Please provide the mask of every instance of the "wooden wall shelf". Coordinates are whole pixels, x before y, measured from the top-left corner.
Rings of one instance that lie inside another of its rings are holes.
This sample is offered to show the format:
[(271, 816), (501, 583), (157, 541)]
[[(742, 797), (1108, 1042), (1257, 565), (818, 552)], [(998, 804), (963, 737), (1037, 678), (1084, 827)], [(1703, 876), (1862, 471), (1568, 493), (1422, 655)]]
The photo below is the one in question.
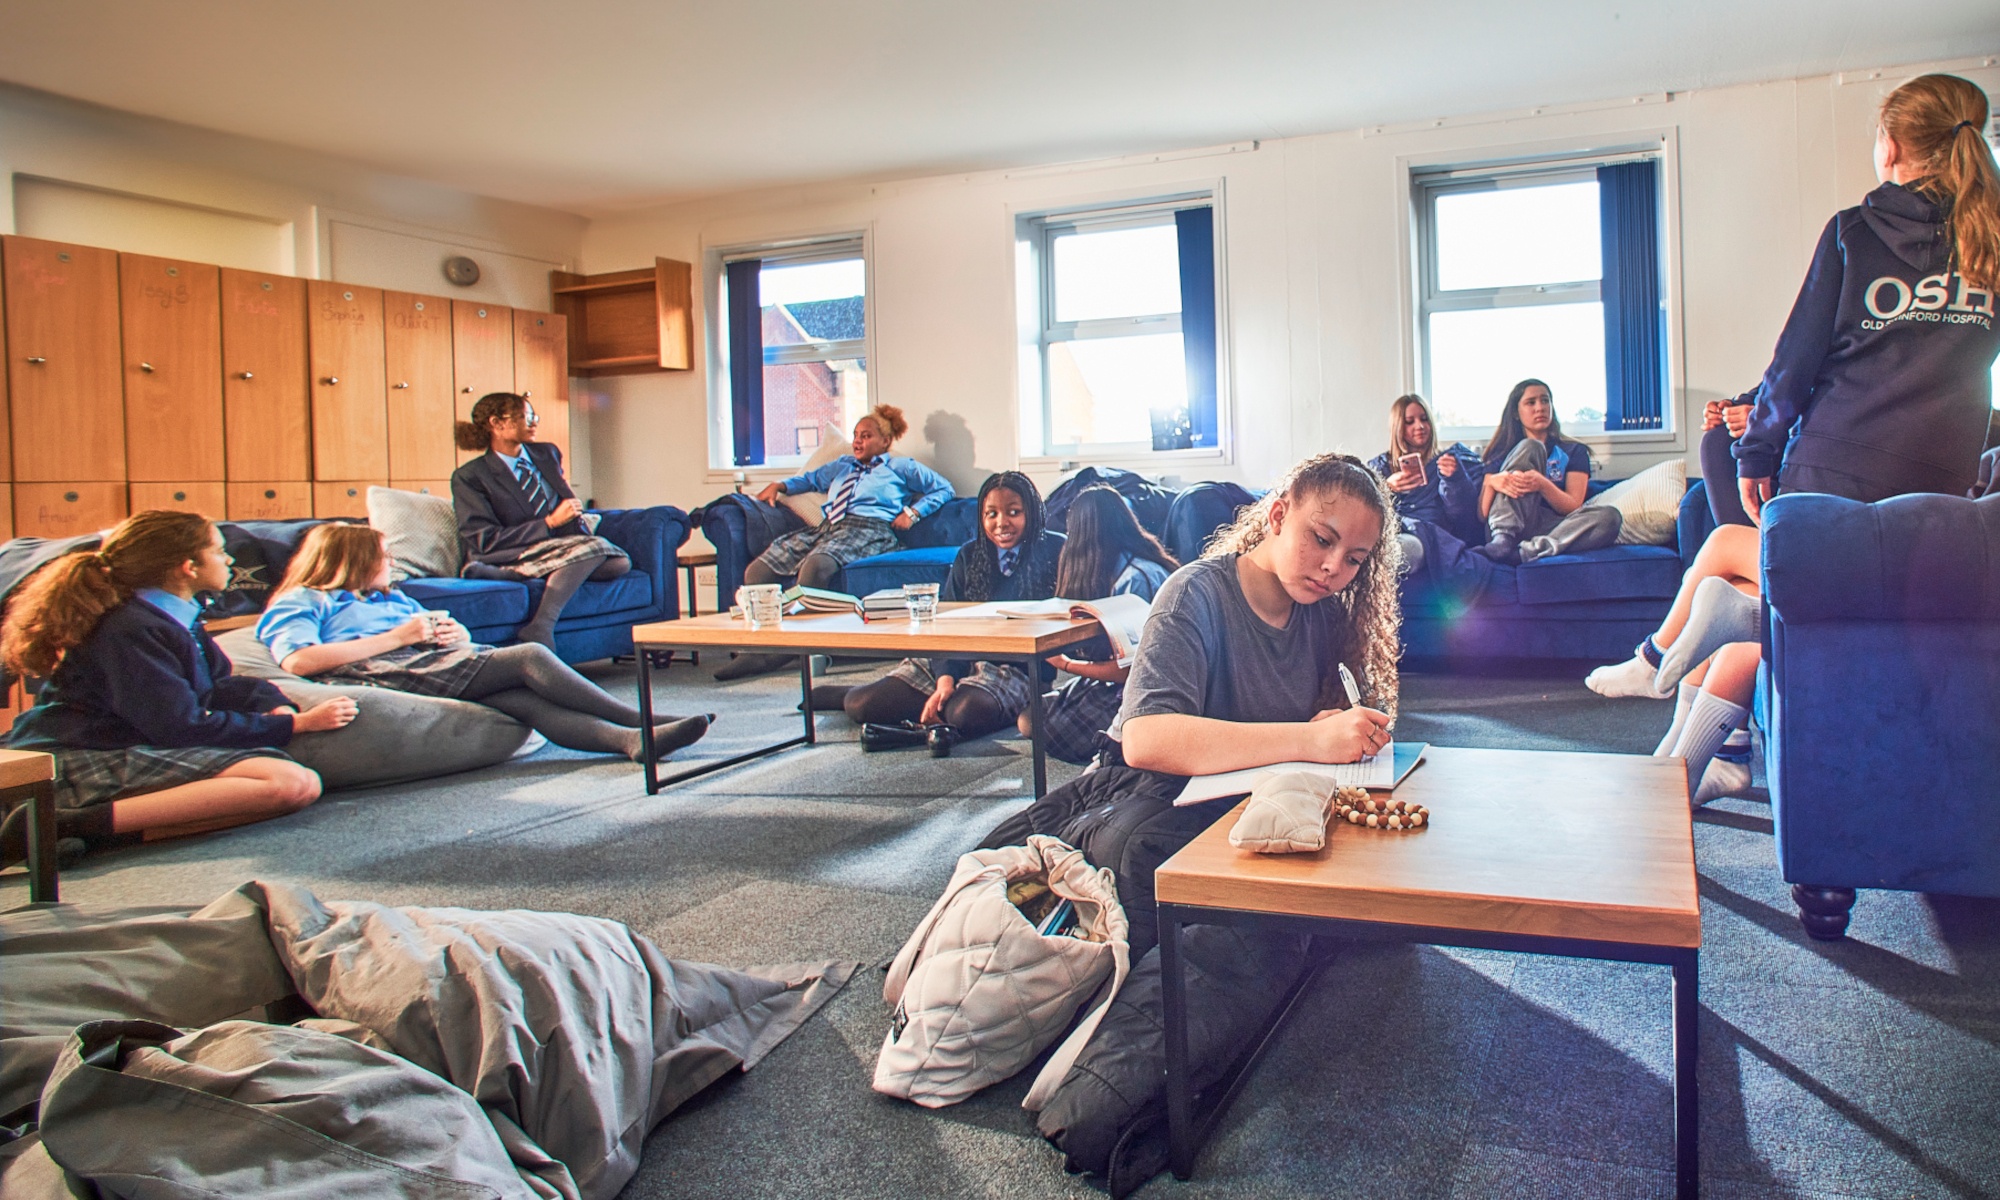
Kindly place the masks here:
[(568, 318), (569, 368), (573, 374), (584, 377), (669, 370), (687, 370), (693, 367), (692, 266), (684, 262), (656, 257), (654, 267), (590, 275), (551, 271), (553, 309)]

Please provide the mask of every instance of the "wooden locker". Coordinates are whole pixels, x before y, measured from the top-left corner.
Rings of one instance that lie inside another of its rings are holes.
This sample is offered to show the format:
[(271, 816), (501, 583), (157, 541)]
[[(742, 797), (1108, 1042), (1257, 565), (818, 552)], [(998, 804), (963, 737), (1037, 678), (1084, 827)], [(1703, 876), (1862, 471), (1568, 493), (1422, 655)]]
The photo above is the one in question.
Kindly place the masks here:
[(222, 268), (220, 279), (227, 479), (250, 481), (304, 481), (311, 478), (311, 435), (306, 316), (306, 281), (292, 277)]
[(570, 453), (567, 360), (567, 320), (559, 314), (517, 310), (513, 313), (515, 390), (526, 397), (539, 415), (538, 440), (558, 446), (567, 464)]
[(372, 486), (387, 487), (387, 481), (382, 479), (352, 481), (316, 481), (313, 485), (313, 516), (317, 518), (340, 517), (366, 518), (368, 514), (367, 505), (367, 489)]
[[(9, 372), (6, 366), (0, 364), (0, 494), (6, 495), (6, 507), (11, 537), (11, 490), (4, 486), (12, 477), (11, 429), (8, 417), (9, 409), (7, 380)], [(6, 357), (4, 320), (5, 312), (5, 271), (0, 269), (0, 357)]]
[(412, 480), (392, 480), (389, 486), (402, 490), (435, 496), (449, 501), (452, 495), (450, 480), (446, 479)]
[(123, 481), (126, 477), (125, 438), (119, 343), (117, 255), (112, 251), (7, 235), (0, 243), (4, 263), (8, 366), (15, 480), (32, 482)]
[(388, 474), (388, 441), (382, 291), (376, 289), (325, 281), (308, 281), (308, 344), (312, 378), (313, 476), (315, 480), (385, 479)]
[[(512, 310), (504, 306), (455, 299), (453, 306), (453, 353), (456, 420), (469, 419), (473, 404), (486, 393), (514, 391)], [(459, 463), (473, 457), (475, 453), (457, 452), (454, 456)]]
[(85, 483), (17, 483), (13, 486), (16, 535), (49, 538), (66, 538), (107, 529), (128, 515), (126, 485), (122, 482), (89, 482)]
[(225, 485), (221, 480), (179, 483), (135, 482), (129, 485), (129, 511), (138, 512), (153, 509), (196, 512), (218, 521), (227, 519)]
[(13, 520), (13, 500), (11, 487), (0, 483), (0, 534), (11, 540), (15, 535)]
[(219, 267), (132, 254), (119, 254), (120, 314), (124, 380), (127, 478), (134, 481), (221, 481), (224, 477), (224, 427), (221, 354)]
[(449, 476), (457, 463), (452, 437), (456, 408), (453, 397), (452, 302), (446, 299), (388, 291), (384, 295), (385, 329), (385, 358), (388, 381), (388, 474), (393, 478), (426, 479)]
[(227, 519), (234, 521), (249, 520), (284, 520), (310, 518), (314, 515), (312, 485), (304, 481), (281, 481), (243, 482), (231, 481), (226, 486), (226, 503)]

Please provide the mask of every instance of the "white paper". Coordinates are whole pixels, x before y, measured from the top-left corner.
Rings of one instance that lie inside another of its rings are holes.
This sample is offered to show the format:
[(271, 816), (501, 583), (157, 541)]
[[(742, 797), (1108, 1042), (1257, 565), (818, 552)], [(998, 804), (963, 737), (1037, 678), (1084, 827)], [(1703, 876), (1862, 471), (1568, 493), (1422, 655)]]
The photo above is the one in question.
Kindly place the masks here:
[(994, 618), (1006, 616), (1004, 609), (1011, 606), (1006, 602), (988, 602), (947, 609), (940, 607), (936, 614), (937, 620), (977, 618)]
[(1393, 743), (1374, 755), (1350, 764), (1331, 764), (1291, 762), (1191, 778), (1175, 801), (1176, 806), (1186, 806), (1225, 796), (1244, 794), (1254, 789), (1261, 779), (1271, 774), (1296, 771), (1322, 776), (1341, 786), (1385, 789), (1393, 787), (1395, 782), (1394, 747)]

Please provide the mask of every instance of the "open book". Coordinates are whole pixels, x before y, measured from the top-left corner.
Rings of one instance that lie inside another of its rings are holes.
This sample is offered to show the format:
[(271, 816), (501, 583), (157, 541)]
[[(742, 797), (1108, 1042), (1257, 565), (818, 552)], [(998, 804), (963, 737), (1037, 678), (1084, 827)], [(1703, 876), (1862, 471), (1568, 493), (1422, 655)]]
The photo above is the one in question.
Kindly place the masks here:
[(781, 596), (781, 603), (787, 613), (818, 612), (862, 612), (862, 602), (860, 598), (846, 593), (804, 586), (794, 586), (784, 590)]
[[(981, 611), (977, 615), (1024, 619), (1053, 617), (1086, 618), (1097, 620), (1111, 644), (1118, 666), (1131, 666), (1146, 621), (1150, 614), (1150, 602), (1136, 595), (1120, 594), (1093, 601), (1075, 601), (1058, 598), (1038, 601), (1003, 601), (977, 606)], [(957, 610), (956, 616), (974, 615), (972, 610)]]
[(1421, 760), (1429, 743), (1393, 743), (1376, 754), (1351, 764), (1330, 764), (1291, 762), (1191, 778), (1174, 802), (1176, 806), (1186, 806), (1222, 797), (1249, 793), (1265, 775), (1298, 771), (1325, 777), (1342, 786), (1392, 791)]

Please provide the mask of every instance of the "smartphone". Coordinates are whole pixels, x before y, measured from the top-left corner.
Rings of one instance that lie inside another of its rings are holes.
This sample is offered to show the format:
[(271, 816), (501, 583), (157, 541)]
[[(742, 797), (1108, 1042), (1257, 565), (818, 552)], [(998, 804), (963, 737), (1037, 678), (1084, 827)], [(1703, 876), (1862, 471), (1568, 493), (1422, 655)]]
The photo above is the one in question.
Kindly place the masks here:
[(1403, 473), (1414, 477), (1420, 486), (1427, 481), (1422, 455), (1416, 453), (1401, 455), (1398, 461), (1399, 470)]

